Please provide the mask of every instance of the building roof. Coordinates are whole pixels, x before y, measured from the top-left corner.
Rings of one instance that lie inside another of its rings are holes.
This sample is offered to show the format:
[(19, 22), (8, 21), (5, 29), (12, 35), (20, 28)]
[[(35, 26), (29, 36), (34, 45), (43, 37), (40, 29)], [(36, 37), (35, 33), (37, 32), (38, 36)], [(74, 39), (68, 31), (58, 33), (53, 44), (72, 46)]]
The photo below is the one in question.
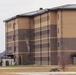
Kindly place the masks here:
[(33, 16), (44, 13), (48, 11), (50, 9), (39, 9), (39, 10), (31, 12), (21, 14), (18, 16)]
[(4, 22), (6, 22), (15, 18), (20, 17), (30, 17), (34, 16), (45, 13), (45, 12), (57, 10), (76, 10), (76, 4), (66, 4), (68, 5), (64, 5), (56, 7), (50, 9), (46, 9), (40, 8), (39, 10), (30, 12), (17, 15), (11, 18), (5, 20)]
[(35, 16), (41, 14), (42, 14), (49, 11), (49, 9), (41, 9), (34, 11), (21, 14), (15, 16), (5, 20), (3, 21), (6, 22), (10, 20), (14, 19), (18, 17), (30, 17)]
[(76, 4), (66, 4), (68, 5), (64, 5), (52, 8), (52, 10), (60, 10), (58, 9), (63, 10), (70, 10), (74, 9), (72, 10), (76, 9)]

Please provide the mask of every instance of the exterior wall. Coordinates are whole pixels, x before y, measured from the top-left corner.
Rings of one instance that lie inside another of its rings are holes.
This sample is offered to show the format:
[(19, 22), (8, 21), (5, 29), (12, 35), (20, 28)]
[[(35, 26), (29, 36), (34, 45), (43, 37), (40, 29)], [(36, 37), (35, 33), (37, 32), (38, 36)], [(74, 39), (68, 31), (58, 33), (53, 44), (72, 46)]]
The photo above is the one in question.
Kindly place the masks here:
[(65, 55), (66, 59), (64, 60), (69, 60), (65, 63), (70, 64), (74, 63), (73, 62), (73, 60), (71, 56), (71, 55), (75, 53), (76, 48), (75, 43), (76, 45), (76, 36), (75, 32), (76, 28), (76, 20), (75, 22), (76, 18), (76, 11), (72, 10), (67, 11), (68, 10), (63, 11), (60, 11), (58, 12), (59, 16), (59, 21), (57, 21), (58, 23), (57, 27), (58, 26), (57, 28), (59, 28), (59, 33), (58, 34), (59, 42), (58, 40), (59, 44), (59, 49), (58, 47), (59, 51), (59, 53), (61, 56), (60, 52), (64, 54), (62, 56), (64, 57)]
[[(41, 15), (37, 16), (34, 18), (35, 23), (34, 27), (35, 25), (35, 44), (34, 42), (35, 46), (35, 64), (42, 65), (50, 65), (51, 64), (56, 65), (57, 63), (57, 57), (56, 59), (57, 55), (57, 44), (56, 44), (55, 43), (58, 43), (57, 42), (57, 31), (56, 16), (56, 12), (47, 12), (49, 13), (45, 13)], [(55, 52), (54, 51), (55, 51), (56, 57), (53, 55), (51, 54)], [(52, 45), (54, 45), (54, 43), (55, 45), (55, 47)], [(56, 41), (53, 40), (56, 39)], [(53, 60), (54, 57), (55, 60)], [(55, 48), (55, 50), (53, 49)], [(52, 41), (54, 42), (51, 42)]]
[[(62, 13), (63, 14), (63, 37), (64, 39), (63, 39), (63, 46), (65, 51), (66, 50), (67, 51), (67, 59), (70, 59), (67, 61), (69, 64), (72, 64), (72, 57), (70, 56), (76, 52), (75, 50), (76, 50), (76, 46), (75, 45), (76, 45), (76, 34), (75, 34), (75, 31), (76, 31), (76, 11), (64, 11)], [(68, 17), (66, 17), (67, 15)], [(68, 50), (68, 51), (67, 50)]]
[[(35, 64), (40, 65), (41, 63), (41, 57), (40, 50), (41, 52), (40, 43), (41, 45), (40, 38), (40, 15), (35, 17), (34, 18), (34, 29), (35, 27), (34, 34), (34, 39), (35, 39), (34, 43), (35, 49), (34, 48), (35, 54), (35, 58), (34, 56), (35, 60)], [(37, 42), (38, 42), (38, 43), (37, 44)]]
[[(10, 54), (14, 53), (14, 49), (15, 41), (15, 34), (14, 36), (15, 32), (15, 28), (19, 28), (18, 27), (18, 23), (17, 25), (18, 19), (16, 19), (11, 21), (10, 21), (6, 23), (6, 45), (7, 47), (6, 48), (8, 53), (12, 53)], [(15, 27), (15, 26), (16, 26), (17, 27)], [(8, 50), (9, 50), (9, 51), (8, 52)]]
[[(31, 18), (32, 19), (28, 18), (19, 18), (19, 29), (18, 30), (19, 34), (19, 38), (18, 38), (20, 42), (19, 43), (19, 60), (20, 60), (19, 64), (33, 64), (34, 63), (33, 60), (33, 54), (30, 52), (33, 51), (31, 48), (33, 45), (34, 44), (30, 41), (33, 40), (33, 29), (34, 31), (33, 26), (33, 19)], [(31, 25), (32, 25), (32, 26), (31, 27)], [(32, 32), (31, 33), (31, 31), (32, 31)], [(31, 43), (33, 44), (30, 44)]]
[(29, 29), (29, 18), (19, 18), (19, 29)]
[(6, 23), (6, 52), (7, 54), (5, 55), (9, 56), (7, 57), (12, 56), (11, 58), (15, 58), (13, 59), (18, 61), (18, 57), (15, 57), (19, 55), (14, 53), (17, 52), (18, 52), (18, 42), (17, 44), (18, 40), (17, 42), (18, 38), (18, 18), (11, 20), (7, 22)]
[(58, 63), (58, 59), (57, 46), (57, 12), (56, 11), (52, 11), (51, 13), (50, 11), (50, 59), (51, 65), (57, 65)]
[(65, 10), (60, 10), (56, 11), (52, 11), (39, 15), (38, 15), (34, 17), (21, 17), (11, 20), (7, 22), (6, 21), (5, 27), (6, 25), (6, 50), (7, 54), (12, 55), (14, 56), (12, 57), (16, 59), (15, 60), (16, 64), (28, 64), (45, 65), (57, 65), (59, 63), (60, 65), (63, 58), (64, 58), (68, 59), (67, 64), (71, 64), (73, 63), (73, 59), (72, 59), (71, 55), (75, 53), (76, 48), (75, 43), (76, 45), (76, 33), (75, 35), (76, 27), (76, 11), (70, 10), (69, 11)]
[(62, 36), (62, 27), (61, 29), (62, 21), (62, 13), (63, 12), (59, 11), (57, 13), (57, 39), (58, 37), (57, 42), (58, 55), (58, 64), (61, 64), (62, 58), (62, 44), (61, 46), (62, 42), (61, 40)]
[[(18, 18), (13, 20), (12, 20), (8, 22), (6, 22), (6, 49), (7, 55), (11, 55), (9, 54), (13, 55), (14, 53), (14, 57), (16, 64), (20, 64), (18, 63), (22, 64), (26, 64), (30, 62), (30, 59), (29, 61), (27, 60), (28, 58), (27, 59), (24, 57), (28, 57), (28, 53), (30, 55), (31, 57), (32, 53), (31, 56), (30, 54), (28, 51), (28, 44), (29, 44), (30, 47), (29, 46), (29, 50), (30, 52), (31, 47), (30, 49), (31, 45), (30, 46), (29, 41), (30, 43), (32, 38), (33, 40), (33, 35), (31, 38), (30, 36), (34, 34), (32, 32), (31, 35), (29, 34), (32, 30), (33, 32), (33, 27), (31, 27), (33, 26), (29, 27), (29, 18)], [(28, 61), (23, 61), (26, 60)], [(33, 59), (32, 57), (31, 59)], [(32, 23), (32, 20), (31, 21)], [(22, 61), (19, 61), (20, 60)]]

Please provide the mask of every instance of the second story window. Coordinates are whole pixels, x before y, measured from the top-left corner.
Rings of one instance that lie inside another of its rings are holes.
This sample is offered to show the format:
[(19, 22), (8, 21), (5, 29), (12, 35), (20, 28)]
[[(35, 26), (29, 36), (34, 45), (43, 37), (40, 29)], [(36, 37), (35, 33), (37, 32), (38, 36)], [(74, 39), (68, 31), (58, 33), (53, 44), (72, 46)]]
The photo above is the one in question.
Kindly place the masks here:
[(16, 46), (14, 46), (14, 52), (16, 52)]
[(13, 29), (15, 29), (15, 23), (13, 23)]
[(59, 46), (59, 41), (58, 43), (58, 48)]
[(58, 34), (59, 32), (59, 27), (58, 29)]
[(58, 17), (58, 21), (59, 19), (59, 13), (57, 17)]

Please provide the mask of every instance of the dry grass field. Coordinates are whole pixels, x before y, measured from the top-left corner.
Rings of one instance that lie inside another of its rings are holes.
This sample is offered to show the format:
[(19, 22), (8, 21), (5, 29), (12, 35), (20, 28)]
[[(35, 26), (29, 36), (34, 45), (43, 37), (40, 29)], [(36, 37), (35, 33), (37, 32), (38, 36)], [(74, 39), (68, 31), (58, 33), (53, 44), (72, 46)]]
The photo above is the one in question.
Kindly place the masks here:
[[(58, 68), (60, 71), (61, 72), (62, 72), (61, 68), (60, 68), (57, 66), (11, 66), (7, 67), (0, 67), (0, 75), (19, 75), (14, 73), (19, 72), (50, 72), (50, 70), (54, 68)], [(66, 66), (65, 71), (68, 72), (76, 72), (76, 65), (71, 66), (73, 65), (69, 66)], [(21, 74), (20, 73), (20, 75), (21, 75)], [(70, 75), (71, 75), (71, 74), (70, 73)], [(74, 75), (75, 75), (75, 74), (74, 73)]]

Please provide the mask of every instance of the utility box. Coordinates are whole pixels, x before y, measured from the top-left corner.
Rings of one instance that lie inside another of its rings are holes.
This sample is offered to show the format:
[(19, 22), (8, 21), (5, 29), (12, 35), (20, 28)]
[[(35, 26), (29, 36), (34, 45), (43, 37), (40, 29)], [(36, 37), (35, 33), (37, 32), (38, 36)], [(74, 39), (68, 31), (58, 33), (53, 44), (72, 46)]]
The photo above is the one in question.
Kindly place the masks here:
[(15, 65), (14, 59), (2, 59), (2, 66), (8, 66)]
[(73, 62), (76, 66), (76, 57), (73, 57)]

